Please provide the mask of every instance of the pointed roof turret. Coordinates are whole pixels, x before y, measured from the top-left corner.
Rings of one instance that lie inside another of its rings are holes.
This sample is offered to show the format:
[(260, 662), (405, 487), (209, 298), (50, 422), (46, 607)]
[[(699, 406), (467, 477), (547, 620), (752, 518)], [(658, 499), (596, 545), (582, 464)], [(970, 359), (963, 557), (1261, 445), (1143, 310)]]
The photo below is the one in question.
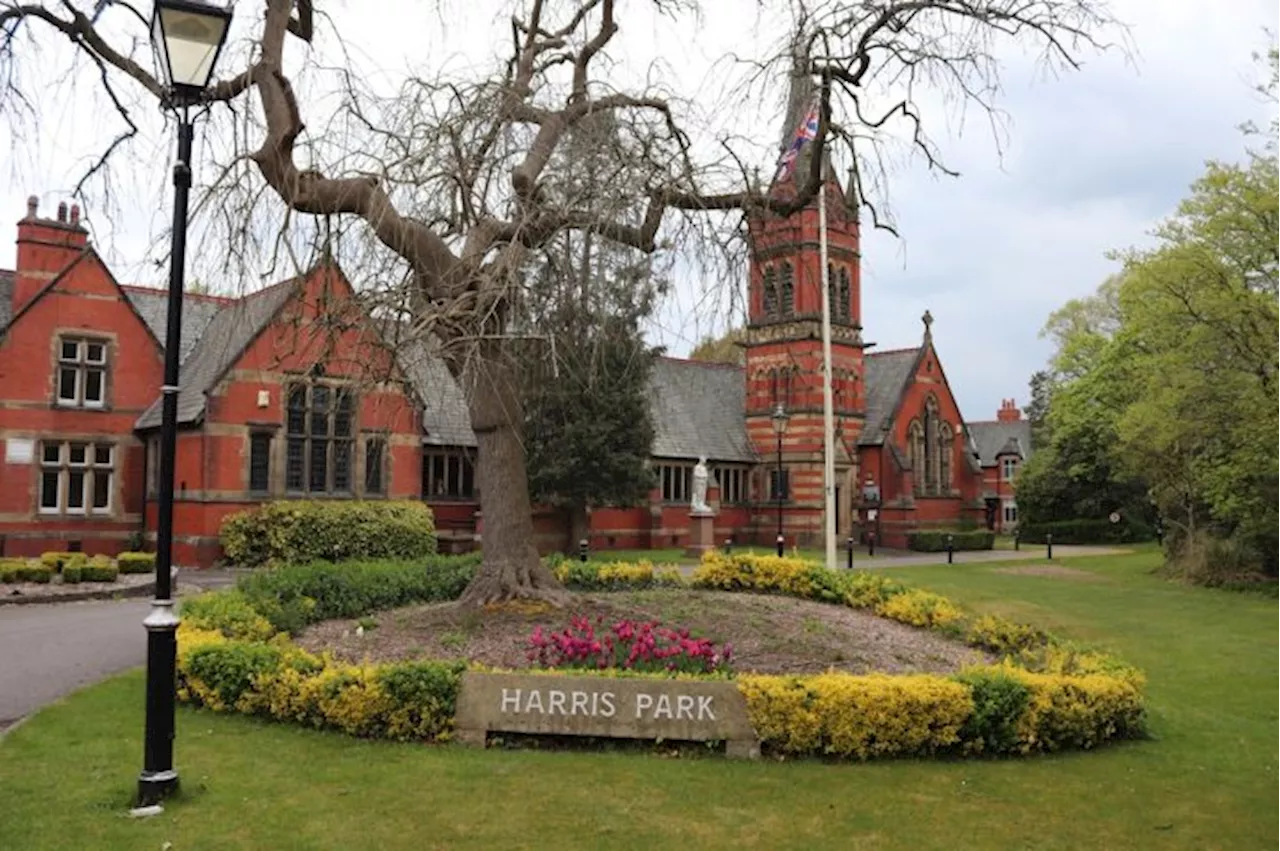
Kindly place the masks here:
[[(778, 146), (779, 157), (789, 149), (818, 92), (812, 74), (808, 40), (802, 24), (793, 36), (787, 98)], [(801, 151), (791, 175), (786, 182), (793, 183), (807, 176), (812, 156), (812, 143), (808, 143)], [(823, 180), (838, 182), (828, 147), (823, 153)]]

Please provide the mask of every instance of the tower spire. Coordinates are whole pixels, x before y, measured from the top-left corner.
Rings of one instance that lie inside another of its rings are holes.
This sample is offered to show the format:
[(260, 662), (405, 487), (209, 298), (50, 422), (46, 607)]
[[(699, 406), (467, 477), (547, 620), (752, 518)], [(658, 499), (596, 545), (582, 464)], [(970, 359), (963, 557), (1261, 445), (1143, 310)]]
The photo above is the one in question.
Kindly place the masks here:
[[(800, 21), (792, 38), (787, 100), (779, 140), (779, 154), (785, 153), (795, 138), (797, 129), (805, 119), (818, 91), (813, 79), (811, 57), (804, 22)], [(807, 176), (812, 154), (812, 146), (807, 146), (801, 151), (791, 178), (798, 181)], [(822, 177), (824, 181), (836, 179), (829, 150), (823, 149)]]

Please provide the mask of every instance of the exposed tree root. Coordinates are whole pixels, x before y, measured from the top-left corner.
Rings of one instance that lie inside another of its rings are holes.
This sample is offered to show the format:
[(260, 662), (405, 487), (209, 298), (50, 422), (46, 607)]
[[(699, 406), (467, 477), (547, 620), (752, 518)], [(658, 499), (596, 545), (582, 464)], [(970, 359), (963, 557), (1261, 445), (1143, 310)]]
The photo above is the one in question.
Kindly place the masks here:
[(535, 601), (557, 607), (565, 606), (573, 595), (562, 586), (548, 569), (537, 560), (531, 566), (523, 560), (501, 559), (495, 564), (487, 560), (459, 599), (459, 605), (464, 608), (477, 609), (496, 606), (516, 601)]

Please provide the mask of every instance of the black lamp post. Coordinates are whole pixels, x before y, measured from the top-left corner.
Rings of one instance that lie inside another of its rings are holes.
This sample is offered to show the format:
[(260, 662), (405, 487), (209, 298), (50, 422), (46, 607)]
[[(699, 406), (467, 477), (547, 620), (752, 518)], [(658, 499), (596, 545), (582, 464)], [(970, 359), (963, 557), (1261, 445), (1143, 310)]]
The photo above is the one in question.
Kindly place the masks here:
[(226, 38), (232, 10), (185, 0), (156, 0), (152, 21), (153, 44), (168, 91), (166, 106), (174, 110), (179, 120), (178, 154), (174, 169), (175, 197), (162, 398), (155, 600), (144, 622), (148, 638), (144, 768), (138, 780), (138, 806), (156, 805), (177, 788), (179, 778), (173, 764), (173, 743), (175, 726), (177, 623), (172, 596), (172, 539), (182, 301), (184, 288), (185, 250), (193, 134), (189, 107), (200, 102)]
[(771, 418), (776, 437), (777, 449), (777, 470), (775, 484), (775, 495), (777, 502), (777, 537), (776, 542), (777, 554), (781, 558), (784, 554), (783, 511), (784, 482), (782, 457), (783, 443), (783, 438), (789, 422), (789, 416), (779, 401)]

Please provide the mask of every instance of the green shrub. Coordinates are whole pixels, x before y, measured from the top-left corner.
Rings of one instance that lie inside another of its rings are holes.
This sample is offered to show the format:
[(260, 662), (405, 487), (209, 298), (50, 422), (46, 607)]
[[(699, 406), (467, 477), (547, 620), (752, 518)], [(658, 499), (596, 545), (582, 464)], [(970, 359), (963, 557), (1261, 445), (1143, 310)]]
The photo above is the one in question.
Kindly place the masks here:
[(222, 591), (207, 593), (184, 599), (181, 604), (181, 614), (184, 621), (199, 629), (215, 630), (230, 639), (266, 640), (276, 632), (269, 621), (256, 611), (244, 594), (235, 588)]
[(79, 567), (81, 580), (85, 582), (115, 582), (118, 576), (118, 568), (108, 559), (96, 558), (82, 565), (75, 565), (71, 563), (64, 567), (64, 572), (69, 567)]
[(82, 581), (84, 567), (80, 565), (68, 565), (62, 569), (61, 576), (64, 584), (78, 584)]
[(1038, 523), (1024, 523), (1019, 526), (1018, 533), (1021, 540), (1027, 543), (1046, 544), (1046, 535), (1052, 533), (1054, 544), (1076, 544), (1080, 545), (1129, 543), (1154, 540), (1154, 531), (1141, 521), (1132, 521), (1122, 516), (1120, 522), (1112, 524), (1108, 519), (1079, 519)]
[(46, 584), (50, 582), (54, 574), (54, 569), (48, 565), (40, 562), (27, 562), (18, 565), (14, 574), (16, 582), (31, 582), (41, 584)]
[(56, 572), (60, 572), (65, 562), (72, 554), (64, 551), (48, 551), (41, 554), (39, 558), (41, 564), (51, 569)]
[(466, 668), (466, 662), (416, 661), (385, 665), (380, 668), (378, 676), (379, 683), (394, 705), (388, 725), (389, 731), (395, 738), (437, 739), (448, 733), (452, 728), (462, 674)]
[(250, 605), (280, 632), (295, 632), (308, 623), (337, 618), (355, 618), (370, 612), (415, 603), (457, 599), (473, 576), (481, 557), (477, 553), (463, 556), (435, 556), (414, 561), (376, 561), (335, 564), (324, 562), (288, 566), (261, 571), (241, 578), (237, 586)]
[(26, 561), (18, 559), (0, 559), (0, 582), (11, 583), (18, 581), (17, 577), (20, 569), (26, 566)]
[(851, 607), (862, 609), (873, 609), (886, 602), (891, 598), (906, 592), (907, 586), (888, 577), (883, 572), (857, 571), (852, 574), (846, 596), (845, 603)]
[(987, 530), (962, 531), (958, 530), (922, 530), (907, 533), (908, 547), (912, 551), (927, 552), (945, 552), (947, 548), (947, 537), (951, 537), (954, 551), (990, 550), (994, 547), (995, 533)]
[(971, 689), (974, 710), (961, 730), (960, 737), (969, 751), (991, 754), (1006, 754), (1016, 752), (1019, 742), (1018, 723), (1026, 708), (1030, 693), (1028, 686), (1001, 669), (981, 668), (963, 672), (954, 678)]
[(143, 574), (153, 572), (155, 568), (156, 558), (156, 553), (134, 552), (122, 552), (117, 556), (116, 561), (119, 571), (124, 574)]
[(187, 675), (198, 680), (210, 689), (226, 707), (233, 707), (254, 685), (254, 676), (270, 674), (280, 667), (282, 651), (279, 647), (259, 642), (236, 642), (209, 644), (198, 647), (185, 656), (183, 668)]
[(221, 528), (221, 543), (228, 559), (239, 566), (252, 567), (272, 562), (294, 564), (320, 560), (337, 562), (352, 559), (406, 559), (426, 557), (436, 553), (436, 538), (432, 513), (425, 503), (413, 501), (277, 501), (228, 517)]

